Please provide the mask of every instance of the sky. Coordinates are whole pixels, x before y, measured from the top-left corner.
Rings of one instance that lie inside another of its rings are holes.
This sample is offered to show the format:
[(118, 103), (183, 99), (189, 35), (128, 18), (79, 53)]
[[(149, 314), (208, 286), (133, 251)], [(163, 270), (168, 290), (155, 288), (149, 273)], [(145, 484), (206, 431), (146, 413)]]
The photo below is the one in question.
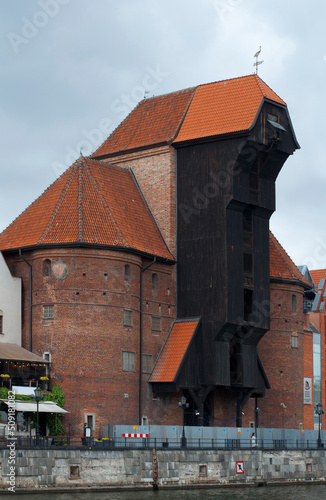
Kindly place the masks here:
[(324, 219), (326, 200), (325, 138), (326, 94), (326, 38), (325, 33), (326, 1), (276, 0), (272, 2), (257, 0), (0, 0), (0, 49), (1, 67), (0, 90), (1, 157), (0, 168), (0, 232), (6, 227), (83, 153), (85, 157), (94, 151), (145, 95), (150, 97), (202, 84), (254, 73), (254, 55), (261, 45), (259, 75), (287, 104), (300, 148), (286, 162), (276, 182), (276, 210), (271, 219), (271, 229), (296, 264), (306, 264), (311, 269), (326, 268), (326, 230)]

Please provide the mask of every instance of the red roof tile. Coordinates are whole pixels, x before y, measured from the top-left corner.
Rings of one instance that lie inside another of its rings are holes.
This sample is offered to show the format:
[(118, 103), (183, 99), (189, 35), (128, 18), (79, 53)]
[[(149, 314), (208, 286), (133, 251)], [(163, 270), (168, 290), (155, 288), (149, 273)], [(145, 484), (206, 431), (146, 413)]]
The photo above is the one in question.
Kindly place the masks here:
[(326, 279), (326, 269), (321, 269), (317, 270), (311, 270), (310, 273), (312, 277), (315, 287), (318, 288), (319, 283), (321, 279)]
[(202, 85), (198, 87), (187, 114), (176, 139), (174, 143), (249, 130), (253, 124), (263, 98), (266, 98), (286, 107), (286, 103), (274, 92), (256, 75), (250, 75), (248, 76)]
[(253, 125), (263, 99), (265, 98), (286, 107), (285, 102), (255, 74), (238, 78), (207, 84), (173, 93), (142, 100), (92, 156), (95, 158), (99, 158), (131, 150), (160, 144), (175, 143), (247, 130)]
[(6, 229), (0, 235), (0, 249), (4, 250), (46, 244), (83, 243), (127, 248), (164, 258), (172, 260), (173, 258), (166, 245), (147, 206), (130, 170), (94, 160), (84, 158), (80, 158), (33, 203)]
[(163, 347), (153, 371), (153, 372), (149, 380), (151, 382), (174, 382), (178, 373), (181, 364), (199, 323), (200, 319), (191, 319), (187, 320), (177, 320), (173, 325), (169, 335)]
[(300, 282), (307, 288), (311, 288), (311, 284), (305, 279), (286, 252), (272, 233), (270, 231), (270, 278), (281, 279), (295, 280)]
[(99, 148), (92, 156), (99, 158), (107, 155), (137, 148), (166, 143), (172, 140), (177, 132), (187, 109), (195, 91), (195, 87), (169, 94), (142, 100), (136, 107)]

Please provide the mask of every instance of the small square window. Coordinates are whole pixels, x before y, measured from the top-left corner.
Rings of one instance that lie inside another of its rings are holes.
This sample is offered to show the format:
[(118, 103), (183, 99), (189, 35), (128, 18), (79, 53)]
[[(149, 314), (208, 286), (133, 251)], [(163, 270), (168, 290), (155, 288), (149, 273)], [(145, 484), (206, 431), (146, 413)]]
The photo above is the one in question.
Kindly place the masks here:
[(133, 311), (131, 310), (124, 309), (124, 326), (128, 326), (132, 327), (133, 325)]
[(152, 355), (147, 354), (143, 354), (142, 357), (142, 372), (145, 373), (151, 373), (152, 369)]
[(123, 355), (122, 359), (123, 371), (135, 371), (135, 354), (136, 353), (132, 352), (123, 351), (122, 354)]
[(70, 465), (70, 479), (79, 479), (80, 477), (80, 466), (78, 465)]
[(151, 329), (155, 331), (161, 331), (161, 318), (156, 316), (152, 316), (152, 327)]
[(54, 319), (54, 305), (44, 305), (43, 308), (43, 319)]
[(203, 477), (207, 477), (207, 465), (205, 464), (203, 465), (199, 465), (199, 476)]
[(292, 335), (291, 338), (291, 347), (293, 348), (297, 348), (299, 347), (298, 336), (296, 335)]
[(308, 473), (312, 473), (312, 463), (306, 463), (306, 472)]

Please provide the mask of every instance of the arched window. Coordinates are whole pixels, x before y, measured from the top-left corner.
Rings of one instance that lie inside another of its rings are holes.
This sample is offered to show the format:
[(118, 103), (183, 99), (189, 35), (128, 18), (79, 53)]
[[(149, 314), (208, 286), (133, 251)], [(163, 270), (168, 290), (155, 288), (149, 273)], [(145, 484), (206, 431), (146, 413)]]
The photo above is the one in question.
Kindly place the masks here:
[(3, 328), (3, 312), (4, 311), (0, 310), (0, 334), (3, 334), (4, 333)]
[(46, 258), (43, 262), (43, 276), (45, 277), (49, 277), (51, 274), (51, 260), (47, 259)]
[(297, 298), (295, 294), (293, 294), (292, 297), (292, 312), (295, 313), (297, 309)]
[(130, 265), (126, 264), (124, 270), (124, 277), (125, 281), (129, 281), (130, 279)]
[(152, 276), (152, 289), (156, 289), (157, 287), (158, 281), (158, 277), (156, 273), (153, 273)]

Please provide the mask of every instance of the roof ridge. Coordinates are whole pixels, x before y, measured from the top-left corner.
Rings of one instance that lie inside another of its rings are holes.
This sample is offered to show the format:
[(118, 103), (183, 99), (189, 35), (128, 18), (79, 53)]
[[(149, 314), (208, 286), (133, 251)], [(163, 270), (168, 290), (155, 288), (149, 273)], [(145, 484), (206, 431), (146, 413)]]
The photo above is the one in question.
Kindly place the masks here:
[(72, 171), (66, 183), (65, 184), (59, 197), (56, 205), (49, 219), (49, 221), (43, 233), (40, 238), (38, 243), (42, 243), (49, 231), (56, 215), (57, 215), (58, 211), (65, 196), (73, 178), (75, 173), (77, 170), (80, 159), (79, 159), (70, 167)]
[[(86, 166), (88, 173), (90, 179), (92, 183), (94, 188), (98, 195), (104, 207), (108, 213), (111, 221), (116, 231), (125, 245), (128, 246), (128, 242), (127, 241), (123, 235), (113, 215), (111, 210), (102, 193), (92, 173), (87, 161), (86, 160)], [(100, 166), (105, 165), (109, 165), (104, 163), (106, 162), (100, 162), (103, 164)], [(129, 169), (122, 169), (129, 173)], [(91, 158), (89, 161), (93, 161)]]
[(186, 92), (193, 89), (195, 90), (198, 86), (194, 86), (196, 87), (191, 87), (158, 95), (147, 98), (144, 98), (139, 101), (130, 111), (125, 117), (112, 131), (109, 135), (109, 136), (105, 138), (99, 146), (98, 145), (90, 156), (89, 154), (89, 158), (93, 159), (94, 154), (101, 148), (108, 139), (108, 137), (113, 136), (114, 132), (118, 130), (128, 118), (144, 101), (148, 101), (156, 99), (160, 99), (163, 97), (175, 94), (176, 95)]

